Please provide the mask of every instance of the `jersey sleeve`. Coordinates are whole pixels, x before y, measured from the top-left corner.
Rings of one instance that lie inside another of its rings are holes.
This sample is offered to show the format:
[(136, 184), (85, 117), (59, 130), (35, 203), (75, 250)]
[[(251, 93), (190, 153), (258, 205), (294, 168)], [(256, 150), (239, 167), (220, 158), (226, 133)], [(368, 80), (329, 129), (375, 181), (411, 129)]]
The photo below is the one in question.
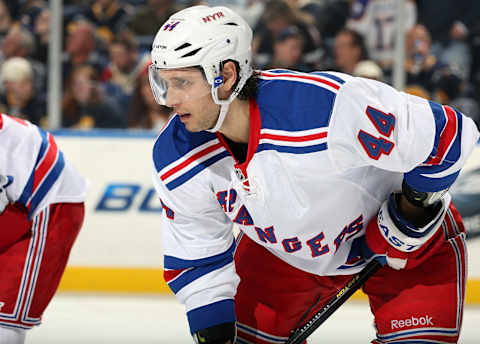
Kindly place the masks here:
[(83, 202), (86, 196), (86, 181), (65, 158), (63, 153), (57, 144), (52, 134), (27, 121), (17, 118), (2, 114), (0, 122), (0, 140), (2, 144), (0, 148), (0, 174), (12, 180), (5, 189), (9, 203), (17, 202), (23, 205), (27, 211), (30, 219), (34, 217), (41, 209), (50, 204), (64, 202)]
[(234, 298), (239, 279), (236, 273), (233, 258), (235, 247), (232, 223), (222, 211), (204, 176), (200, 175), (172, 190), (168, 189), (161, 179), (157, 170), (153, 167), (153, 182), (162, 203), (162, 219), (161, 223), (164, 252), (164, 278), (181, 303), (185, 305), (191, 333), (222, 323), (235, 321)]
[(337, 96), (329, 129), (328, 145), (331, 159), (339, 170), (369, 165), (393, 172), (402, 172), (407, 183), (418, 191), (439, 191), (449, 187), (455, 180), (479, 138), (479, 134), (473, 121), (453, 108), (400, 92), (385, 84), (372, 80), (355, 77), (344, 85)]

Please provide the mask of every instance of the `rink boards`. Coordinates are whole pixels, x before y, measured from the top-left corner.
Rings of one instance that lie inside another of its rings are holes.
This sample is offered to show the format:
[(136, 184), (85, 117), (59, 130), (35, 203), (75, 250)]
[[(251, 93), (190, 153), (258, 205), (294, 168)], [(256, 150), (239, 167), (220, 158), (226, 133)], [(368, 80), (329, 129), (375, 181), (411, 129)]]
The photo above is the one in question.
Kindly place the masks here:
[[(69, 263), (60, 287), (60, 291), (122, 293), (166, 293), (170, 292), (162, 276), (162, 254), (160, 220), (161, 207), (152, 187), (150, 173), (152, 147), (155, 136), (150, 132), (122, 131), (58, 131), (54, 133), (58, 144), (66, 155), (89, 181), (89, 190), (86, 206), (86, 215), (85, 222), (70, 256)], [(467, 286), (467, 303), (480, 305), (480, 236), (469, 241), (469, 278)], [(469, 171), (480, 167), (480, 146), (478, 146), (464, 170)], [(355, 294), (355, 298), (365, 298), (360, 294)]]

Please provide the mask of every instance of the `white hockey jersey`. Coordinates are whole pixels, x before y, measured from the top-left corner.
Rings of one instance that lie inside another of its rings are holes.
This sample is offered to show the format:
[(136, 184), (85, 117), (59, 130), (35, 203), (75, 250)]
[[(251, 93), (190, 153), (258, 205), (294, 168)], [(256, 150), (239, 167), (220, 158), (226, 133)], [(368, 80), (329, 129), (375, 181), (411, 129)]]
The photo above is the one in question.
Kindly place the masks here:
[[(0, 176), (8, 182), (1, 186), (6, 195), (4, 202), (12, 203), (18, 202), (25, 206), (29, 214), (29, 218), (33, 218), (37, 213), (49, 204), (68, 202), (75, 203), (84, 201), (86, 197), (86, 181), (68, 161), (60, 150), (51, 134), (25, 120), (0, 114)], [(3, 204), (1, 210), (7, 205)]]
[(308, 74), (282, 70), (261, 72), (258, 95), (250, 104), (250, 135), (246, 162), (237, 164), (222, 136), (206, 132), (192, 133), (187, 131), (177, 116), (173, 117), (159, 135), (153, 148), (153, 180), (164, 209), (162, 220), (165, 278), (171, 288), (186, 307), (192, 332), (216, 321), (201, 314), (224, 316), (227, 311), (222, 300), (233, 299), (238, 281), (232, 257), (235, 248), (232, 227), (235, 223), (246, 235), (281, 259), (301, 270), (320, 275), (354, 274), (365, 265), (354, 239), (363, 235), (367, 222), (378, 213), (381, 204), (393, 190), (400, 190), (403, 177), (416, 189), (426, 191), (442, 190), (455, 179), (480, 136), (473, 121), (452, 108), (399, 92), (382, 83), (338, 73), (320, 72)]
[[(386, 67), (390, 67), (394, 57), (395, 46), (394, 46), (396, 31), (396, 24), (395, 20), (398, 16), (398, 7), (399, 1), (395, 0), (354, 0), (351, 5), (352, 8), (350, 17), (347, 21), (346, 26), (358, 32), (364, 37), (366, 45), (370, 58), (380, 63)], [(403, 27), (406, 33), (415, 25), (417, 18), (416, 4), (413, 1), (409, 0), (404, 2), (405, 6)]]

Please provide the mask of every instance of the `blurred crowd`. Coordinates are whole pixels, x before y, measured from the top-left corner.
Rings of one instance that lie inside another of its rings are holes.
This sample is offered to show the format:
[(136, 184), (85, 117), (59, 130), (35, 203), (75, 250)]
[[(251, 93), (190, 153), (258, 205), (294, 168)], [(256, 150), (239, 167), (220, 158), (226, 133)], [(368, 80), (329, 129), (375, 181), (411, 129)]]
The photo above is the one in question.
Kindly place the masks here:
[[(63, 25), (64, 29), (62, 63), (63, 83), (61, 104), (62, 128), (132, 128), (158, 130), (165, 123), (170, 113), (169, 109), (156, 103), (149, 87), (147, 69), (150, 62), (149, 52), (155, 33), (170, 15), (184, 7), (198, 4), (225, 5), (239, 12), (254, 29), (254, 67), (258, 69), (284, 68), (302, 71), (331, 70), (379, 80), (391, 84), (395, 50), (397, 0), (155, 0), (63, 0)], [(407, 0), (403, 17), (405, 49), (406, 92), (454, 106), (480, 124), (480, 0)], [(0, 0), (0, 111), (27, 119), (41, 126), (46, 126), (48, 71), (48, 49), (50, 29), (50, 12), (48, 0)]]

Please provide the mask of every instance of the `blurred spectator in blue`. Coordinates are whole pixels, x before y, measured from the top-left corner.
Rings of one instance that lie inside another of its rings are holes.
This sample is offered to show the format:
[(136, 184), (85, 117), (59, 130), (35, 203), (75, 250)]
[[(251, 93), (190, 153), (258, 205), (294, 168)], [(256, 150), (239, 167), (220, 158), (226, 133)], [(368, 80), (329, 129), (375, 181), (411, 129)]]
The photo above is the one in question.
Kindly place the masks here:
[(95, 35), (95, 27), (89, 22), (85, 20), (78, 20), (69, 24), (67, 28), (67, 33), (65, 47), (66, 56), (64, 56), (63, 67), (63, 79), (66, 80), (76, 66), (81, 66), (85, 64), (88, 64), (94, 67), (99, 75), (107, 65), (107, 60), (100, 52), (97, 48), (97, 39)]
[(268, 64), (268, 61), (272, 59), (273, 53), (273, 43), (280, 35), (285, 30), (291, 26), (296, 26), (303, 37), (304, 44), (302, 54), (302, 62), (308, 65), (312, 68), (319, 63), (322, 53), (320, 46), (320, 36), (313, 23), (313, 18), (299, 12), (298, 9), (292, 8), (285, 0), (269, 0), (266, 4), (262, 18), (258, 21), (258, 25), (254, 29), (253, 48), (254, 58), (254, 64), (259, 66)]
[(442, 104), (449, 104), (473, 119), (480, 129), (480, 108), (478, 102), (471, 96), (469, 86), (467, 82), (453, 72), (448, 71), (438, 76), (435, 85), (433, 96), (434, 100)]
[(19, 25), (13, 25), (10, 29), (3, 42), (1, 49), (3, 59), (8, 59), (12, 57), (21, 57), (27, 59), (30, 63), (33, 69), (34, 77), (34, 82), (35, 92), (39, 94), (44, 94), (46, 89), (46, 66), (33, 58), (35, 50), (35, 43), (33, 34), (28, 30)]
[(43, 0), (28, 0), (23, 4), (19, 21), (20, 21), (23, 27), (27, 29), (31, 32), (35, 29), (33, 28), (36, 17), (40, 14), (42, 10), (48, 8), (48, 3)]
[(0, 73), (1, 79), (5, 89), (0, 95), (0, 112), (7, 113), (10, 115), (25, 119), (37, 125), (43, 124), (42, 121), (46, 114), (46, 105), (42, 97), (37, 96), (34, 87), (34, 75), (31, 63), (26, 59), (22, 57), (13, 57), (8, 59), (2, 64)]
[(336, 34), (333, 48), (334, 52), (334, 65), (333, 69), (343, 73), (352, 74), (356, 66), (359, 62), (368, 58), (368, 55), (362, 35), (355, 31), (350, 29), (342, 29)]
[(134, 15), (130, 19), (128, 25), (129, 29), (134, 32), (135, 35), (140, 36), (154, 36), (160, 26), (174, 13), (181, 9), (177, 3), (173, 0), (147, 0), (147, 5), (144, 6), (138, 9)]
[(126, 121), (120, 114), (116, 104), (105, 96), (97, 71), (91, 65), (81, 65), (74, 68), (68, 79), (62, 102), (62, 126), (66, 127), (79, 129), (102, 128), (122, 128), (126, 127)]
[(480, 16), (480, 6), (478, 0), (423, 0), (418, 2), (419, 17), (419, 21), (425, 25), (431, 34), (432, 38), (432, 52), (440, 60), (448, 64), (464, 79), (469, 78), (472, 60), (468, 40), (469, 34), (478, 24)]
[(158, 132), (168, 120), (171, 109), (167, 107), (158, 104), (155, 100), (149, 83), (148, 74), (148, 69), (146, 67), (137, 77), (133, 93), (132, 101), (130, 105), (127, 118), (128, 118), (128, 127), (138, 129), (151, 129)]
[(410, 87), (414, 85), (421, 87), (429, 94), (433, 92), (435, 85), (435, 75), (443, 72), (449, 69), (448, 65), (439, 61), (431, 52), (431, 40), (430, 35), (425, 26), (421, 24), (417, 24), (407, 33), (406, 40), (406, 57), (405, 61), (406, 83)]
[(97, 30), (97, 34), (108, 42), (110, 42), (119, 31), (123, 29), (128, 19), (131, 14), (124, 2), (117, 0), (94, 0), (86, 11), (85, 15), (86, 19), (95, 25)]
[(13, 20), (10, 14), (9, 8), (8, 8), (3, 0), (0, 0), (0, 43), (1, 45), (3, 41), (5, 36), (7, 35), (8, 31), (13, 24)]
[(295, 26), (289, 26), (282, 32), (279, 35), (275, 40), (273, 46), (273, 55), (271, 60), (266, 66), (260, 66), (261, 69), (273, 69), (277, 68), (284, 69), (289, 69), (307, 72), (312, 68), (302, 62), (302, 54), (304, 43), (304, 39), (298, 28)]
[[(394, 41), (396, 33), (395, 25), (395, 18), (398, 17), (398, 5), (399, 1), (395, 0), (353, 0), (351, 4), (351, 13), (346, 25), (347, 27), (356, 31), (363, 35), (368, 52), (370, 58), (377, 62), (384, 69), (391, 69), (395, 52)], [(413, 27), (417, 20), (417, 9), (414, 0), (406, 0), (405, 3), (404, 19), (403, 26), (406, 32)]]

